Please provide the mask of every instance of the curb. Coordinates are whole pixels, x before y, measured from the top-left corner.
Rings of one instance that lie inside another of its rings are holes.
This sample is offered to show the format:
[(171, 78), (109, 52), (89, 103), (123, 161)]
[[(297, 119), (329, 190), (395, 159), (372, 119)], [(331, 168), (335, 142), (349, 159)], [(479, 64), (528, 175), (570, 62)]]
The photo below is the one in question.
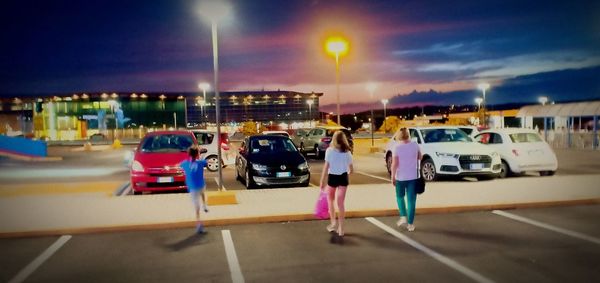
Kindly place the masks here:
[[(179, 222), (115, 226), (103, 227), (88, 227), (33, 231), (0, 233), (0, 238), (11, 238), (38, 237), (81, 234), (112, 233), (117, 232), (142, 231), (170, 229), (192, 228), (196, 226), (196, 221), (183, 221)], [(600, 198), (586, 199), (562, 201), (523, 203), (469, 206), (463, 206), (432, 208), (416, 208), (416, 214), (436, 214), (466, 212), (500, 210), (507, 210), (529, 208), (538, 208), (581, 205), (593, 205), (600, 204)], [(255, 224), (281, 222), (291, 222), (321, 220), (316, 218), (313, 214), (291, 214), (289, 215), (280, 215), (234, 218), (207, 220), (203, 220), (205, 227), (247, 224)], [(395, 209), (385, 209), (381, 210), (372, 210), (350, 211), (346, 211), (346, 218), (378, 217), (393, 216), (397, 216), (399, 212)]]

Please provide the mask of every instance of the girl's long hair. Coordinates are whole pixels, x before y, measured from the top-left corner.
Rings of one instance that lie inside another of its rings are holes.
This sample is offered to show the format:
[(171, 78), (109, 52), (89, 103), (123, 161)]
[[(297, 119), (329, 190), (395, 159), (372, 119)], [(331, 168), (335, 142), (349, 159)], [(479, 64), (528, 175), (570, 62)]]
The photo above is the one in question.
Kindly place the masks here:
[(343, 131), (342, 131), (337, 130), (333, 135), (331, 144), (334, 148), (338, 149), (341, 152), (346, 152), (350, 150), (351, 149), (348, 141)]
[(188, 150), (188, 154), (192, 161), (197, 160), (199, 156), (199, 150), (197, 146), (196, 145), (192, 145)]

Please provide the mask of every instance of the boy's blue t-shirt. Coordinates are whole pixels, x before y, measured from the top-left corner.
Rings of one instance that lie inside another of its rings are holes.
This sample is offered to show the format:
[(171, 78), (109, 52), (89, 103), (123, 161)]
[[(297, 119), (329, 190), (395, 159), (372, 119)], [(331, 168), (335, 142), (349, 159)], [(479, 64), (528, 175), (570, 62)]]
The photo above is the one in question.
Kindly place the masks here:
[(203, 177), (204, 168), (207, 164), (207, 161), (203, 159), (194, 161), (188, 160), (184, 160), (180, 165), (182, 169), (183, 169), (185, 173), (185, 177), (186, 185), (189, 190), (202, 190), (205, 186), (204, 175)]

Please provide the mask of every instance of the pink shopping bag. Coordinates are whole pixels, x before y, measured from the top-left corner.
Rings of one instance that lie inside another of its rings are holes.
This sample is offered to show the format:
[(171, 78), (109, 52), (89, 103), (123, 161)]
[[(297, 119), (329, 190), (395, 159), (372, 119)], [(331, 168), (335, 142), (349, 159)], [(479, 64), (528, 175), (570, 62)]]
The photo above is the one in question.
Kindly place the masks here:
[(321, 191), (317, 200), (315, 208), (315, 216), (320, 219), (328, 219), (329, 217), (329, 211), (328, 207), (327, 194), (325, 191)]

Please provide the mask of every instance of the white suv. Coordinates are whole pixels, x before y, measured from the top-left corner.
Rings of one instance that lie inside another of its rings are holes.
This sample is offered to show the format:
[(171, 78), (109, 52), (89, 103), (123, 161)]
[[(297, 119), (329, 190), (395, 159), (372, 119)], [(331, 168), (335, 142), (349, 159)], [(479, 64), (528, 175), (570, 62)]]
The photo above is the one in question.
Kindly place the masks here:
[[(207, 150), (208, 151), (200, 156), (207, 160), (207, 169), (212, 172), (218, 171), (219, 162), (218, 161), (218, 140), (213, 138), (216, 136), (216, 131), (205, 130), (201, 129), (194, 129), (190, 131), (195, 135), (198, 143), (198, 146)], [(227, 133), (221, 132), (221, 143), (223, 166), (231, 165), (235, 163), (235, 154), (230, 150), (230, 146), (228, 137)]]
[[(421, 164), (421, 173), (426, 181), (438, 180), (441, 175), (462, 176), (474, 176), (479, 178), (490, 179), (495, 178), (501, 173), (501, 160), (499, 154), (490, 148), (476, 142), (463, 131), (456, 127), (450, 126), (441, 126), (437, 127), (410, 127), (409, 131), (412, 140), (418, 143), (423, 157)], [(396, 136), (386, 145), (386, 152), (385, 156), (388, 173), (391, 169), (392, 151), (393, 147), (398, 143)]]

